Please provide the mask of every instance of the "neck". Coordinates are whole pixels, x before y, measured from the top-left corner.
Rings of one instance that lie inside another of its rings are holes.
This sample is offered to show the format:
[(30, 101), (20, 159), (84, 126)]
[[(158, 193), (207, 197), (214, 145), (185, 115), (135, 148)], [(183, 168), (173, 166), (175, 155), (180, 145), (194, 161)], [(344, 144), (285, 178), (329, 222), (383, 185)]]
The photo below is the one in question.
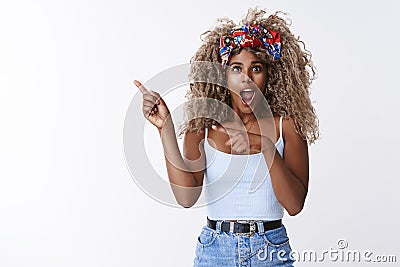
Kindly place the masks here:
[(236, 113), (240, 118), (245, 125), (246, 125), (252, 121), (256, 121), (257, 120), (253, 112), (251, 113), (243, 113), (238, 110), (235, 110)]

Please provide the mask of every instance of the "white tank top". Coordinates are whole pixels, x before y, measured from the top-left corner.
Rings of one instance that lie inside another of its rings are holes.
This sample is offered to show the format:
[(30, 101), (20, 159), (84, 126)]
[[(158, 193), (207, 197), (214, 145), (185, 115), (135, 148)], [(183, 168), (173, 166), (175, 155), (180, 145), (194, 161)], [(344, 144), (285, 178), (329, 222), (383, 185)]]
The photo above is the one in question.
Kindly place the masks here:
[[(217, 220), (263, 220), (268, 221), (281, 219), (284, 213), (284, 209), (277, 199), (273, 190), (269, 171), (262, 152), (248, 155), (243, 155), (229, 154), (218, 150), (212, 147), (207, 140), (208, 132), (206, 128), (206, 139), (204, 143), (204, 147), (206, 160), (206, 166), (204, 184), (204, 192), (207, 203), (207, 215), (210, 219)], [(284, 143), (282, 136), (282, 116), (280, 119), (280, 136), (275, 145), (280, 155), (283, 157)]]

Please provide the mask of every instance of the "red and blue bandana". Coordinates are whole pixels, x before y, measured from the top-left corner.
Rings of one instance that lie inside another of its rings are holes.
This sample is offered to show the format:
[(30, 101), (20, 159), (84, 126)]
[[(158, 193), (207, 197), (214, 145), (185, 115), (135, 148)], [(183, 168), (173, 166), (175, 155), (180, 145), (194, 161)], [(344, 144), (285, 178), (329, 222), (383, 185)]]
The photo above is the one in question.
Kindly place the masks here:
[(269, 54), (273, 56), (274, 60), (276, 60), (280, 57), (281, 51), (280, 34), (271, 30), (269, 30), (260, 25), (248, 25), (246, 24), (241, 26), (235, 27), (231, 30), (231, 35), (227, 36), (223, 36), (220, 38), (219, 51), (222, 61), (223, 68), (225, 67), (231, 56), (231, 52), (234, 48), (238, 46), (245, 47), (261, 47), (267, 50)]

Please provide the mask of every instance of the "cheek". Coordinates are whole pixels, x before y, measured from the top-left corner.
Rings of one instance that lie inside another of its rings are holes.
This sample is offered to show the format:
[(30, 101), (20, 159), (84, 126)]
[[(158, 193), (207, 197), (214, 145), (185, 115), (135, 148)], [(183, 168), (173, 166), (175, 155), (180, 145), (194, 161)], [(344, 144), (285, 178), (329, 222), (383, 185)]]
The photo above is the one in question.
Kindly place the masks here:
[(241, 73), (228, 72), (225, 74), (225, 78), (227, 82), (227, 83), (234, 84), (241, 83), (246, 77), (245, 75)]
[(256, 84), (260, 91), (261, 90), (263, 92), (265, 92), (266, 84), (267, 84), (267, 80), (265, 76), (261, 76), (263, 77), (258, 77), (260, 78), (256, 80), (258, 81), (255, 81)]
[(231, 87), (238, 83), (238, 80), (240, 80), (236, 77), (241, 75), (227, 75), (226, 79), (228, 87)]

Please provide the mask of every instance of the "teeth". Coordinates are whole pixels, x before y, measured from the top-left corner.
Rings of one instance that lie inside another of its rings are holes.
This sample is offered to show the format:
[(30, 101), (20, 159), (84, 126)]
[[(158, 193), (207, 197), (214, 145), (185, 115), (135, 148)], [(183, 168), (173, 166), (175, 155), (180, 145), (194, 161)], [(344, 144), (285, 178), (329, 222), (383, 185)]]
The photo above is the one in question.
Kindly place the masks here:
[(254, 94), (254, 91), (250, 89), (245, 89), (241, 91), (240, 94), (243, 98), (244, 95), (246, 95)]
[(248, 105), (250, 105), (252, 102), (254, 98), (255, 94), (254, 90), (250, 89), (245, 89), (241, 91), (240, 90), (240, 95), (242, 99), (243, 104)]

